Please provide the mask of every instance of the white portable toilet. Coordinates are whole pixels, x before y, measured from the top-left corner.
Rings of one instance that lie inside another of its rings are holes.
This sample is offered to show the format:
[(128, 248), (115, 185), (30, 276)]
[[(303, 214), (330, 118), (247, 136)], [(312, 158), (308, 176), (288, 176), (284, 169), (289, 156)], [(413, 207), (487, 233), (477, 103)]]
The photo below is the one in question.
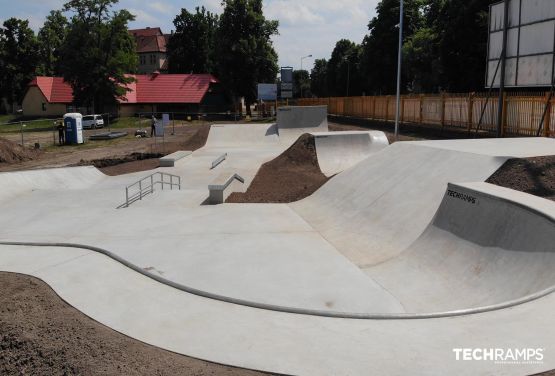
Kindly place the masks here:
[(65, 138), (67, 144), (84, 144), (83, 132), (82, 121), (83, 116), (79, 113), (68, 113), (64, 115), (63, 119), (66, 130), (65, 131)]

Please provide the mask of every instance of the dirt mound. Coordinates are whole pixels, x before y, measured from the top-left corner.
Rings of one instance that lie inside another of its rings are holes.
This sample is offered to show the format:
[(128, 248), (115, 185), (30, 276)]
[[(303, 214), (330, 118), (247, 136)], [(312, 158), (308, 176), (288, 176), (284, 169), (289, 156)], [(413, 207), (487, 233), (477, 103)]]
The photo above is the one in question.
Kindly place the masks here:
[(168, 154), (181, 150), (194, 151), (203, 147), (204, 147), (207, 141), (210, 129), (210, 125), (204, 125), (196, 126), (189, 126), (192, 127), (199, 128), (191, 136), (184, 141), (181, 141), (166, 143), (165, 147)]
[(245, 193), (232, 193), (225, 202), (229, 203), (287, 203), (300, 200), (310, 195), (329, 180), (320, 170), (317, 158), (314, 137), (306, 134), (298, 139), (296, 143), (275, 159), (262, 165), (248, 189)]
[(40, 154), (39, 150), (23, 147), (11, 141), (4, 138), (0, 138), (0, 163), (5, 163), (10, 164), (17, 163), (34, 159)]
[(542, 157), (519, 159), (510, 159), (486, 181), (489, 183), (524, 192), (555, 201), (555, 156)]
[(261, 373), (214, 364), (169, 352), (132, 339), (110, 329), (89, 318), (63, 301), (44, 282), (31, 277), (10, 273), (0, 273), (0, 363), (0, 375), (186, 375), (190, 376), (211, 375), (243, 376), (262, 375)]

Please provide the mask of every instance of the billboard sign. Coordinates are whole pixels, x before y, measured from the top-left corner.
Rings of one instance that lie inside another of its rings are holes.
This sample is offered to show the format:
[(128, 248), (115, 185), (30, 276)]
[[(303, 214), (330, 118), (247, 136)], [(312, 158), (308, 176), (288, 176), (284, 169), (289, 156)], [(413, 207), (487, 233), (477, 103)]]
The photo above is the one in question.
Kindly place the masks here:
[(268, 101), (273, 101), (277, 100), (277, 84), (258, 84), (258, 98), (259, 100)]
[(281, 98), (292, 98), (293, 96), (293, 68), (291, 67), (282, 67), (281, 70)]
[[(555, 70), (554, 66), (555, 42), (555, 0), (507, 0), (508, 4), (507, 42), (505, 71), (505, 86), (510, 87), (534, 87), (551, 86)], [(499, 65), (503, 47), (504, 13), (505, 1), (490, 5), (489, 20), (488, 59), (486, 79), (486, 87), (500, 87), (500, 71)]]

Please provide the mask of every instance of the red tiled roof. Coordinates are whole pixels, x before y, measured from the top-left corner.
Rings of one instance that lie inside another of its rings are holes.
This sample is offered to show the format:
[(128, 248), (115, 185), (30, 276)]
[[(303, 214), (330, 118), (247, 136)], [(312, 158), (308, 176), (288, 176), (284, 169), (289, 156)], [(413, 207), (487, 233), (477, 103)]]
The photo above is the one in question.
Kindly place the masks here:
[(166, 52), (167, 50), (166, 43), (167, 45), (165, 36), (162, 35), (158, 36), (139, 36), (135, 37), (137, 46), (137, 53), (162, 52)]
[(38, 87), (49, 103), (73, 103), (73, 92), (71, 86), (64, 82), (63, 78), (59, 77), (37, 77), (28, 85)]
[[(218, 83), (218, 80), (213, 76), (209, 74), (160, 74), (156, 75), (129, 75), (137, 80), (126, 86), (131, 90), (125, 96), (125, 98), (120, 100), (120, 103), (136, 104), (171, 103), (200, 103), (204, 97), (212, 83)], [(73, 103), (72, 89), (69, 84), (65, 83), (61, 77), (36, 77), (28, 86), (38, 86), (41, 91), (44, 95), (49, 103)]]
[(139, 36), (144, 36), (142, 37), (151, 36), (163, 35), (160, 28), (156, 27), (154, 28), (135, 29), (129, 30), (129, 33), (136, 37)]
[(158, 75), (136, 75), (137, 99), (137, 103), (200, 103), (208, 90), (211, 83), (219, 82), (211, 74), (160, 74)]

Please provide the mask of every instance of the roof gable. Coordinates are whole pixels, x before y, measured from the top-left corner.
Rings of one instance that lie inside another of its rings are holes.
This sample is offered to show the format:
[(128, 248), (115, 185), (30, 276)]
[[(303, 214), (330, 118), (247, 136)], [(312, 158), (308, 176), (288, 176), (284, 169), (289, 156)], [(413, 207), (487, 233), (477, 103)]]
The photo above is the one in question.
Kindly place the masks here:
[(160, 27), (156, 27), (152, 28), (148, 27), (148, 28), (139, 29), (135, 29), (129, 30), (129, 33), (136, 37), (139, 36), (147, 37), (148, 36), (152, 36), (163, 35), (162, 31), (161, 31)]
[(37, 86), (49, 103), (73, 103), (73, 91), (70, 85), (64, 82), (63, 77), (45, 77), (39, 76), (34, 79), (28, 86)]

